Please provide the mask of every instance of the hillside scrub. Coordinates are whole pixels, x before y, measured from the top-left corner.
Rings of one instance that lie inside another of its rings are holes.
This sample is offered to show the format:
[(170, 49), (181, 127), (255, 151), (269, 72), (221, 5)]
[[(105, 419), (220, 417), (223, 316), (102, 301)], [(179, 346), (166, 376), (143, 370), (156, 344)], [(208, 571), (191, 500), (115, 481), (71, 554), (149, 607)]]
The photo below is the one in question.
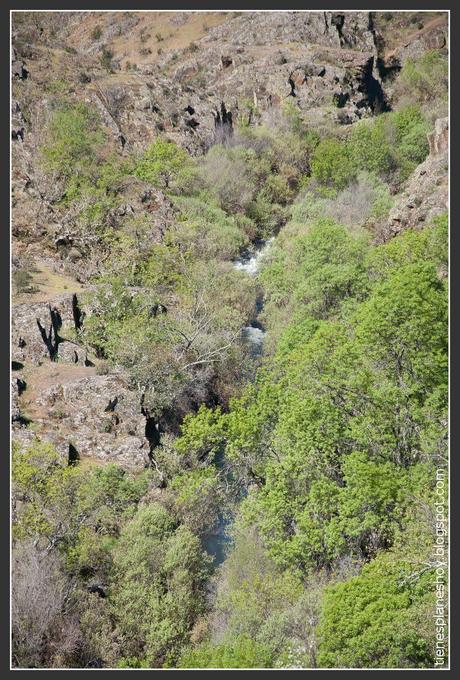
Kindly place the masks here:
[[(316, 117), (301, 107), (307, 92), (326, 82), (340, 49), (327, 52), (325, 72), (315, 66), (283, 101), (236, 90), (231, 133), (216, 125), (206, 143), (194, 146), (194, 129), (185, 123), (159, 126), (153, 108), (132, 108), (133, 119), (147, 112), (154, 132), (148, 142), (124, 143), (98, 112), (71, 89), (51, 84), (34, 160), (48, 181), (42, 199), (48, 201), (54, 231), (43, 237), (86, 288), (77, 296), (83, 312), (68, 337), (80, 348), (93, 377), (122, 376), (144, 428), (145, 468), (130, 470), (91, 454), (78, 461), (63, 455), (57, 427), (49, 438), (45, 418), (17, 425), (26, 436), (12, 447), (13, 665), (26, 668), (209, 669), (434, 668), (436, 661), (434, 528), (437, 473), (447, 467), (448, 408), (448, 217), (445, 213), (399, 230), (382, 242), (378, 237), (417, 167), (428, 158), (434, 112), (445, 108), (447, 61), (441, 49), (408, 59), (381, 83), (388, 91), (388, 109), (381, 114), (364, 104), (346, 125), (329, 102)], [(155, 35), (166, 52), (157, 72), (186, 80), (191, 103), (176, 114), (190, 123), (196, 99), (204, 106), (209, 85), (201, 61), (202, 38), (176, 48), (180, 24)], [(139, 78), (132, 72), (113, 73), (118, 62), (116, 20), (110, 15), (86, 26), (87, 38), (105, 67), (104, 78)], [(12, 280), (23, 297), (33, 292), (30, 261), (24, 256)], [(40, 42), (56, 24), (20, 19), (18, 26)], [(219, 72), (237, 73), (246, 53), (242, 46), (236, 62), (219, 61)], [(192, 75), (181, 75), (183, 54), (198, 64)], [(136, 29), (136, 13), (123, 13), (124, 30)], [(149, 50), (144, 17), (135, 40)], [(261, 340), (263, 352), (256, 354), (247, 339), (248, 331)], [(286, 67), (284, 50), (278, 49), (277, 66)], [(112, 35), (110, 48), (92, 45)], [(244, 15), (227, 18), (242, 27)]]

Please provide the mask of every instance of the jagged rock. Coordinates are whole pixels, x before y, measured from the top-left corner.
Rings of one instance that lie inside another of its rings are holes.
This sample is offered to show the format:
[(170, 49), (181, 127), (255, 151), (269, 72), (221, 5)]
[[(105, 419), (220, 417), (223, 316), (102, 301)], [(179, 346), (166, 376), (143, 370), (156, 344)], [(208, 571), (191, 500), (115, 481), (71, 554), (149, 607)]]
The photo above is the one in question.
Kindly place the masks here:
[(437, 119), (435, 123), (435, 127), (434, 131), (428, 134), (428, 138), (430, 153), (431, 157), (439, 155), (443, 153), (447, 153), (449, 141), (448, 122), (448, 118), (443, 118), (441, 119)]
[(21, 420), (21, 416), (19, 404), (19, 378), (13, 377), (10, 382), (11, 384), (11, 418), (13, 423)]
[(25, 121), (22, 112), (20, 104), (18, 100), (12, 100), (11, 105), (11, 136), (13, 141), (19, 140), (24, 141), (25, 125)]
[[(146, 437), (146, 417), (142, 414), (141, 401), (138, 394), (128, 389), (125, 379), (118, 375), (96, 375), (93, 369), (74, 369), (70, 366), (56, 368), (56, 375), (50, 370), (44, 379), (43, 366), (39, 375), (32, 377), (33, 403), (29, 404), (34, 422), (43, 429), (38, 433), (46, 441), (51, 441), (64, 456), (68, 456), (70, 443), (81, 458), (89, 457), (104, 462), (115, 462), (125, 467), (142, 468), (149, 464), (150, 443)], [(32, 441), (35, 433), (24, 427), (15, 432), (15, 438), (26, 445)]]
[(29, 72), (26, 68), (24, 62), (21, 60), (17, 59), (12, 62), (12, 76), (19, 80), (24, 80), (29, 76)]
[[(139, 65), (136, 73), (111, 74), (110, 79), (92, 78), (90, 83), (80, 83), (76, 74), (76, 86), (84, 86), (84, 100), (98, 109), (107, 128), (117, 140), (123, 139), (122, 148), (144, 148), (161, 130), (193, 153), (199, 153), (215, 141), (222, 102), (226, 109), (226, 115), (236, 121), (244, 101), (255, 96), (262, 115), (288, 97), (294, 96), (298, 107), (303, 112), (322, 104), (329, 105), (335, 92), (347, 97), (350, 120), (369, 115), (375, 104), (375, 91), (369, 94), (371, 79), (377, 55), (368, 12), (333, 13), (329, 12), (290, 12), (253, 12), (241, 15), (212, 28), (196, 44), (200, 47), (192, 54), (178, 50), (178, 64), (174, 63), (172, 52), (157, 59), (155, 64)], [(78, 14), (68, 17), (67, 31), (78, 23)], [(108, 33), (123, 22), (120, 17), (103, 30)], [(92, 54), (96, 48), (91, 44), (85, 49)], [(180, 114), (188, 109), (191, 118)], [(337, 61), (346, 64), (341, 68)]]
[(387, 220), (379, 235), (379, 240), (386, 240), (408, 228), (422, 228), (438, 215), (448, 211), (448, 120), (445, 118), (436, 120), (435, 130), (428, 135), (431, 152), (425, 161), (416, 168), (407, 182), (404, 191), (399, 195), (397, 200), (390, 212)]
[[(72, 294), (64, 294), (54, 298), (49, 302), (25, 303), (14, 306), (12, 318), (12, 358), (22, 363), (30, 363), (37, 365), (50, 358), (50, 354), (55, 348), (56, 356), (52, 359), (74, 362), (73, 348), (78, 346), (65, 342), (65, 328), (71, 328), (75, 326), (74, 309), (74, 300)], [(43, 332), (49, 340), (48, 346), (44, 339)], [(84, 351), (78, 348), (79, 357)]]
[(72, 363), (85, 366), (88, 360), (87, 355), (86, 349), (80, 346), (76, 343), (67, 341), (63, 341), (63, 342), (59, 344), (58, 351), (58, 362)]

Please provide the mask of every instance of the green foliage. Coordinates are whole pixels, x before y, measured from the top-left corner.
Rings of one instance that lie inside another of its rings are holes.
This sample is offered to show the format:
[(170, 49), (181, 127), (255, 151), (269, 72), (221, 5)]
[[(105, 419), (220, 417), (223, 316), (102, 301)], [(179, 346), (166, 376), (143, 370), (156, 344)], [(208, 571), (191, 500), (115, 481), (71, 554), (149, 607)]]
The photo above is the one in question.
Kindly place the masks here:
[[(225, 452), (237, 474), (257, 483), (240, 506), (244, 526), (256, 526), (269, 553), (282, 568), (296, 566), (308, 573), (350, 555), (357, 560), (368, 559), (392, 545), (404, 524), (412, 475), (423, 461), (434, 461), (444, 447), (447, 374), (446, 319), (446, 287), (437, 272), (446, 262), (446, 220), (440, 217), (435, 226), (420, 232), (407, 232), (386, 245), (371, 249), (334, 223), (317, 221), (293, 246), (293, 256), (282, 243), (262, 275), (268, 295), (281, 306), (290, 301), (291, 325), (284, 330), (272, 363), (220, 421), (215, 433), (225, 433)], [(324, 306), (324, 295), (333, 283), (337, 291), (337, 306)], [(292, 272), (300, 276), (298, 285)]]
[(320, 184), (341, 190), (354, 181), (360, 171), (375, 174), (385, 181), (400, 182), (407, 178), (417, 164), (422, 162), (428, 154), (427, 134), (431, 128), (418, 106), (411, 104), (397, 111), (383, 114), (376, 119), (360, 121), (354, 125), (349, 136), (342, 141), (334, 138), (324, 138), (316, 148), (311, 165), (313, 178)]
[(385, 126), (386, 120), (386, 116), (379, 116), (376, 120), (359, 122), (353, 129), (351, 134), (347, 142), (353, 168), (370, 171), (380, 175), (387, 175), (394, 169), (393, 150), (387, 136)]
[(220, 426), (221, 420), (221, 412), (220, 408), (213, 410), (207, 408), (202, 404), (197, 413), (186, 415), (181, 426), (181, 436), (175, 441), (175, 446), (179, 453), (187, 457), (188, 461), (212, 460), (216, 453), (223, 439), (223, 432)]
[(188, 182), (193, 171), (193, 164), (187, 152), (180, 148), (174, 142), (157, 138), (138, 161), (135, 168), (134, 173), (137, 177), (160, 188), (174, 191), (180, 189), (184, 183)]
[(237, 217), (228, 215), (218, 207), (198, 198), (181, 196), (174, 200), (174, 204), (180, 211), (180, 218), (171, 237), (171, 245), (177, 245), (182, 249), (186, 249), (194, 258), (210, 258), (229, 259), (237, 256), (239, 252), (248, 242), (247, 236), (242, 230)]
[(43, 158), (47, 169), (61, 177), (67, 180), (73, 176), (86, 175), (90, 167), (96, 160), (98, 152), (104, 142), (105, 136), (101, 129), (99, 115), (82, 102), (74, 104), (64, 104), (54, 111), (49, 122), (47, 130), (47, 137), (42, 149)]
[(444, 269), (447, 273), (448, 259), (448, 223), (447, 214), (435, 218), (432, 225), (428, 225), (422, 230), (407, 229), (396, 238), (381, 246), (369, 250), (367, 258), (367, 268), (373, 281), (386, 279), (391, 272), (406, 265), (413, 264), (422, 261), (430, 261), (438, 269)]
[[(345, 460), (343, 466), (343, 477), (345, 485), (337, 492), (337, 511), (326, 530), (326, 540), (338, 554), (348, 552), (367, 559), (374, 556), (379, 549), (387, 547), (393, 543), (397, 522), (401, 521), (404, 508), (404, 499), (408, 489), (404, 483), (406, 475), (394, 464), (389, 462), (381, 463), (368, 459), (365, 454), (353, 452)], [(320, 506), (325, 505), (319, 497)]]
[[(38, 535), (44, 535), (52, 543), (58, 540), (72, 541), (78, 529), (78, 521), (75, 515), (74, 504), (79, 482), (79, 471), (72, 467), (68, 467), (66, 462), (50, 444), (36, 442), (24, 451), (17, 447), (13, 450), (12, 465), (12, 478), (15, 496), (23, 502), (22, 510), (18, 515), (14, 528), (14, 533), (18, 539)], [(59, 517), (61, 512), (65, 515), (65, 520)]]
[(107, 45), (102, 45), (101, 49), (100, 60), (102, 66), (110, 73), (113, 71), (113, 65), (112, 61), (114, 54), (112, 50)]
[(94, 41), (98, 41), (101, 38), (102, 34), (102, 30), (100, 26), (98, 25), (96, 25), (92, 31), (91, 33), (91, 37)]
[(415, 397), (422, 400), (437, 385), (441, 384), (446, 380), (447, 362), (447, 340), (445, 331), (447, 322), (447, 301), (445, 285), (438, 278), (435, 267), (429, 263), (418, 263), (404, 266), (390, 275), (387, 281), (377, 284), (370, 299), (364, 303), (358, 313), (357, 339), (359, 344), (366, 348), (369, 357), (376, 361), (389, 378), (403, 381)]
[(192, 649), (181, 656), (180, 663), (180, 668), (272, 668), (272, 658), (269, 650), (247, 637), (243, 635), (236, 638), (229, 644), (204, 644), (196, 649)]
[(348, 148), (346, 145), (335, 139), (329, 138), (321, 141), (318, 145), (313, 156), (311, 165), (312, 173), (312, 177), (317, 180), (320, 184), (330, 185), (340, 189), (344, 188), (353, 178), (353, 167)]
[[(186, 412), (196, 394), (197, 401), (203, 401), (204, 380), (209, 380), (211, 371), (215, 374), (234, 365), (241, 347), (237, 343), (240, 329), (254, 304), (255, 292), (253, 282), (224, 263), (214, 260), (197, 259), (193, 240), (188, 253), (180, 236), (182, 229), (181, 224), (178, 231), (174, 227), (165, 236), (164, 243), (153, 247), (147, 260), (138, 264), (137, 270), (129, 259), (129, 247), (123, 256), (125, 264), (114, 262), (114, 273), (109, 275), (93, 297), (93, 315), (85, 325), (84, 335), (87, 341), (108, 359), (128, 369), (134, 385), (145, 390), (153, 412), (159, 413), (181, 399)], [(144, 284), (143, 290), (134, 294), (125, 286)], [(153, 314), (151, 310), (161, 304), (164, 313)]]
[(427, 133), (430, 132), (430, 127), (417, 106), (410, 105), (392, 114), (392, 122), (396, 131), (397, 150), (401, 157), (406, 160), (417, 164), (421, 163), (428, 155), (429, 149), (427, 138)]
[(203, 586), (206, 573), (206, 560), (201, 550), (199, 540), (184, 526), (176, 528), (172, 517), (160, 504), (153, 503), (138, 510), (133, 519), (124, 526), (114, 552), (114, 585), (110, 594), (113, 614), (123, 639), (124, 654), (148, 663), (149, 667), (157, 666), (167, 658), (172, 659), (186, 638), (195, 619), (203, 610)]
[(52, 547), (56, 545), (64, 552), (68, 569), (86, 575), (97, 573), (106, 574), (110, 564), (110, 553), (118, 533), (120, 525), (147, 491), (149, 484), (149, 472), (133, 477), (117, 466), (110, 464), (103, 468), (96, 468), (86, 475), (78, 466), (68, 466), (66, 461), (51, 445), (37, 441), (24, 451), (16, 447), (13, 453), (12, 470), (15, 497), (21, 500), (21, 508), (14, 523), (14, 533), (17, 538), (34, 537), (38, 535)]
[(397, 91), (401, 97), (407, 97), (407, 99), (424, 103), (434, 102), (439, 99), (447, 100), (448, 76), (448, 60), (439, 50), (429, 50), (417, 59), (409, 59), (405, 62), (398, 79), (397, 84)]
[[(321, 588), (310, 583), (305, 587), (297, 572), (279, 570), (264, 550), (256, 534), (252, 531), (237, 533), (234, 548), (218, 574), (216, 602), (209, 625), (210, 638), (193, 650), (187, 650), (181, 657), (180, 665), (187, 667), (256, 667), (261, 668), (300, 664), (308, 666), (312, 664), (312, 657), (306, 651), (307, 646), (313, 653), (315, 646), (314, 627), (319, 615), (319, 603)], [(219, 630), (219, 638), (215, 635), (214, 630)]]
[[(105, 370), (120, 366), (143, 399), (144, 412), (171, 427), (151, 453), (152, 468), (133, 475), (114, 465), (90, 468), (71, 466), (51, 446), (38, 442), (13, 452), (14, 539), (60, 557), (72, 596), (59, 615), (76, 626), (78, 645), (58, 641), (54, 661), (85, 666), (95, 657), (120, 668), (425, 667), (433, 666), (434, 633), (428, 622), (433, 602), (430, 571), (435, 468), (445, 464), (447, 408), (447, 216), (420, 230), (408, 230), (384, 245), (372, 245), (372, 228), (390, 211), (394, 192), (428, 153), (427, 139), (435, 98), (443, 105), (446, 77), (444, 56), (434, 51), (405, 64), (396, 83), (396, 110), (342, 128), (340, 138), (308, 129), (292, 99), (266, 117), (267, 125), (252, 125), (260, 114), (250, 101), (229, 145), (216, 144), (198, 161), (174, 143), (159, 137), (138, 157), (112, 155), (98, 116), (87, 105), (54, 102), (42, 149), (43, 164), (63, 188), (56, 208), (66, 211), (73, 236), (90, 253), (98, 269), (79, 339), (104, 359)], [(264, 295), (265, 357), (252, 382), (242, 387), (248, 368), (240, 331), (254, 316), (260, 292)], [(215, 574), (209, 598), (209, 559), (200, 543), (220, 518), (236, 514), (226, 559)], [(255, 280), (234, 268), (231, 261), (255, 239), (275, 234), (288, 218)], [(146, 183), (167, 193), (174, 207), (153, 215)], [(103, 584), (107, 597), (96, 599), (87, 586), (94, 580)], [(131, 186), (136, 193), (134, 213), (121, 210)], [(113, 54), (103, 45), (100, 60), (111, 71)], [(48, 92), (62, 98), (65, 89), (57, 80)], [(138, 210), (137, 198), (149, 207)], [(91, 39), (102, 37), (97, 26)], [(406, 106), (401, 86), (411, 100)]]
[(319, 632), (320, 642), (318, 661), (323, 667), (358, 668), (420, 668), (433, 666), (434, 660), (434, 636), (427, 638), (418, 621), (420, 608), (425, 610), (425, 618), (434, 606), (430, 593), (431, 587), (428, 573), (413, 585), (410, 580), (407, 565), (402, 562), (392, 562), (384, 557), (364, 567), (360, 575), (326, 590)]
[(200, 469), (196, 469), (174, 476), (169, 489), (173, 492), (174, 504), (174, 512), (181, 522), (196, 534), (202, 534), (214, 528), (217, 523), (219, 510), (223, 501), (223, 495), (218, 474), (213, 466), (209, 466)]
[(359, 298), (367, 288), (367, 278), (364, 267), (364, 261), (366, 250), (366, 237), (360, 234), (352, 235), (341, 225), (327, 219), (317, 219), (310, 224), (306, 232), (290, 236), (289, 251), (282, 242), (271, 250), (268, 263), (261, 273), (261, 279), (265, 287), (267, 300), (266, 309), (270, 314), (272, 307), (283, 307), (287, 305), (302, 306), (302, 310), (312, 317), (317, 319), (326, 318), (335, 313), (346, 298), (351, 297)]

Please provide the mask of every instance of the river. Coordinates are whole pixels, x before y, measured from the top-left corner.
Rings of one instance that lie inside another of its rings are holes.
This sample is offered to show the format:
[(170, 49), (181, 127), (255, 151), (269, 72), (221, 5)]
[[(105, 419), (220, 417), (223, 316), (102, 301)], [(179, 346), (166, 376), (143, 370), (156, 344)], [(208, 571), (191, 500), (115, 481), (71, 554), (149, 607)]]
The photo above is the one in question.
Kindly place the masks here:
[[(202, 539), (203, 546), (212, 559), (212, 567), (216, 568), (225, 560), (228, 547), (231, 539), (227, 532), (232, 522), (232, 518), (228, 514), (220, 513), (217, 524), (212, 531), (204, 535)], [(245, 272), (249, 276), (255, 277), (259, 270), (264, 257), (274, 241), (274, 237), (267, 240), (261, 240), (255, 243), (252, 249), (246, 250), (233, 264), (235, 269)], [(250, 353), (254, 358), (259, 357), (263, 354), (263, 349), (265, 330), (256, 317), (263, 310), (263, 299), (261, 296), (256, 303), (256, 310), (257, 314), (247, 325), (242, 328), (242, 339), (248, 345)], [(221, 453), (216, 456), (215, 463), (216, 467), (226, 475), (231, 475), (226, 468), (224, 455)]]

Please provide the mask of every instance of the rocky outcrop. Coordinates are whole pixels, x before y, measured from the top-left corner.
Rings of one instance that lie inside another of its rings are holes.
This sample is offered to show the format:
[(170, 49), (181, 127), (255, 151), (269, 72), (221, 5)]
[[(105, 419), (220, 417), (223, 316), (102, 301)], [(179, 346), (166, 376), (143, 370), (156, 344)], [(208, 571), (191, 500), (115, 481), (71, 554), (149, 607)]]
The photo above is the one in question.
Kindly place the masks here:
[(424, 26), (420, 28), (412, 27), (412, 30), (408, 30), (405, 36), (396, 47), (391, 50), (384, 53), (384, 61), (386, 66), (390, 66), (396, 64), (402, 65), (409, 59), (416, 59), (420, 57), (428, 50), (441, 50), (447, 47), (448, 41), (448, 26), (447, 13), (442, 16), (438, 16), (428, 20)]
[(88, 361), (87, 352), (73, 340), (68, 337), (73, 329), (78, 330), (76, 316), (78, 308), (78, 300), (75, 295), (65, 294), (54, 298), (51, 302), (25, 303), (17, 305), (13, 308), (12, 323), (12, 357), (13, 361), (35, 365), (39, 365), (47, 360), (83, 364)]
[[(79, 459), (88, 458), (102, 462), (114, 462), (125, 467), (141, 469), (149, 464), (150, 443), (146, 436), (147, 420), (142, 413), (139, 395), (128, 389), (125, 379), (119, 375), (97, 375), (93, 369), (75, 368), (63, 365), (52, 370), (45, 366), (35, 373), (31, 371), (27, 388), (22, 397), (22, 410), (34, 424), (33, 429), (15, 424), (14, 439), (24, 445), (29, 444), (37, 436), (45, 441), (52, 442), (63, 456), (71, 454)], [(15, 421), (19, 421), (19, 397), (16, 393)]]
[(385, 225), (380, 235), (380, 240), (386, 240), (396, 235), (407, 228), (422, 228), (438, 215), (447, 212), (448, 208), (448, 118), (436, 120), (434, 131), (428, 135), (430, 153), (426, 160), (416, 168), (409, 179), (403, 192), (399, 195), (395, 205), (390, 212)]
[(428, 134), (428, 139), (430, 155), (431, 158), (444, 154), (447, 154), (449, 142), (449, 131), (448, 118), (443, 118), (441, 119), (437, 119), (435, 123), (435, 127), (434, 131)]
[(29, 72), (26, 67), (24, 62), (17, 53), (13, 47), (12, 58), (12, 63), (11, 70), (13, 78), (19, 80), (24, 80), (28, 78)]
[[(191, 151), (199, 153), (210, 145), (221, 133), (222, 104), (227, 117), (222, 123), (226, 130), (231, 130), (230, 117), (235, 121), (247, 114), (243, 103), (256, 100), (258, 109), (263, 115), (292, 96), (300, 111), (305, 112), (314, 107), (340, 102), (340, 119), (350, 121), (372, 113), (385, 97), (379, 90), (376, 66), (377, 52), (369, 12), (257, 12), (229, 15), (228, 19), (211, 28), (196, 42), (194, 51), (187, 48), (166, 51), (136, 66), (136, 71), (118, 72), (116, 65), (124, 55), (114, 53), (114, 72), (109, 74), (102, 68), (97, 55), (100, 45), (94, 40), (87, 43), (80, 41), (79, 63), (87, 76), (83, 79), (74, 71), (72, 85), (75, 95), (96, 107), (120, 151), (143, 147), (162, 131)], [(73, 42), (73, 34), (79, 31), (82, 17), (72, 12), (60, 28), (67, 41)], [(47, 69), (37, 67), (46, 57), (37, 51), (30, 58), (30, 79), (38, 81), (50, 75)], [(104, 42), (123, 28), (123, 17), (108, 15), (105, 19)], [(44, 97), (33, 102), (34, 109), (43, 109), (38, 118), (45, 116), (48, 103)], [(184, 27), (191, 17), (184, 15)], [(71, 62), (71, 55), (66, 54), (65, 61)]]
[(13, 376), (10, 381), (11, 389), (11, 418), (13, 423), (21, 422), (22, 418), (19, 402), (19, 397), (26, 387), (25, 381), (21, 378)]

